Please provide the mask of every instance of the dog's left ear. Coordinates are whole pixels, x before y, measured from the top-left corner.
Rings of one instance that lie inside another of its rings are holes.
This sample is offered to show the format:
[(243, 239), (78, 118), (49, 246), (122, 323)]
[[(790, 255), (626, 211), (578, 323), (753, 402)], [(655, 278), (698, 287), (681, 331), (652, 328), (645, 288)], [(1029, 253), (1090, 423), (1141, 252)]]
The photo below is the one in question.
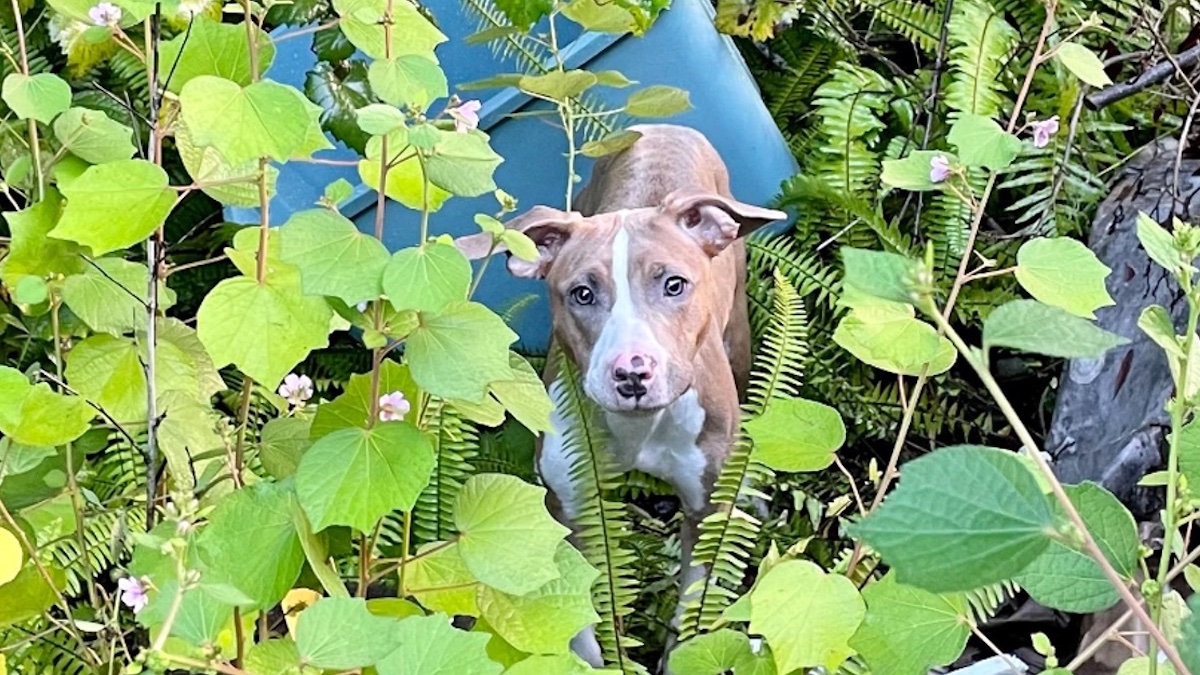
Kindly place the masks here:
[(662, 206), (677, 222), (710, 256), (716, 256), (738, 238), (746, 236), (768, 223), (787, 219), (787, 214), (781, 211), (754, 206), (712, 192), (689, 189), (679, 189), (664, 197)]

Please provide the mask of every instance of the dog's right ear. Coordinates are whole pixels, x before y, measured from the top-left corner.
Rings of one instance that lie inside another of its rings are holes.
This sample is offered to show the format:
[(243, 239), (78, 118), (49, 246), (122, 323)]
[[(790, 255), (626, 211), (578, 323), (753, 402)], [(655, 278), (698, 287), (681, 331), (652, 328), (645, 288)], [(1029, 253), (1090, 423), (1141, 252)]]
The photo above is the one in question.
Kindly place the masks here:
[[(537, 248), (539, 256), (535, 261), (528, 261), (509, 255), (507, 267), (514, 276), (529, 278), (545, 278), (552, 262), (571, 235), (573, 229), (584, 220), (578, 212), (567, 212), (543, 206), (536, 206), (506, 223), (505, 228), (521, 232), (531, 239)], [(492, 234), (485, 232), (456, 239), (455, 244), (470, 261), (487, 257), (489, 249), (495, 254), (507, 249), (502, 243), (492, 250)]]

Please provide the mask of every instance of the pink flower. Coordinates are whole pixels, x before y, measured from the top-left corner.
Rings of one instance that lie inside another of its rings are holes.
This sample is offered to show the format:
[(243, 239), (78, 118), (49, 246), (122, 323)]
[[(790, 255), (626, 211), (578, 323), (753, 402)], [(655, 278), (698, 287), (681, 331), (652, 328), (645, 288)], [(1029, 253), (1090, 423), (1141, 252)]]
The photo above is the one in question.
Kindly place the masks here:
[(314, 392), (313, 383), (309, 377), (305, 375), (299, 375), (292, 373), (287, 376), (281, 385), (278, 390), (278, 394), (287, 399), (290, 405), (295, 406), (302, 406), (312, 397)]
[(94, 25), (99, 26), (116, 26), (120, 21), (122, 17), (122, 11), (120, 7), (108, 2), (102, 2), (90, 8), (87, 15)]
[(140, 612), (149, 602), (146, 590), (141, 581), (132, 577), (126, 577), (118, 580), (118, 587), (121, 592), (121, 602), (132, 609), (136, 613)]
[(477, 100), (471, 100), (463, 103), (456, 107), (447, 108), (447, 113), (455, 120), (456, 130), (459, 133), (466, 133), (470, 130), (477, 128), (479, 123), (479, 112), (481, 108), (481, 102)]
[(411, 407), (401, 391), (394, 391), (379, 398), (379, 421), (389, 421), (402, 420), (410, 411)]
[(1032, 124), (1033, 136), (1034, 138), (1033, 143), (1036, 148), (1043, 148), (1047, 146), (1050, 140), (1058, 131), (1060, 127), (1058, 116), (1054, 116), (1042, 121), (1037, 121)]
[(946, 180), (949, 176), (951, 172), (949, 161), (945, 155), (936, 155), (930, 159), (930, 171), (929, 176), (931, 181), (935, 183), (940, 183)]

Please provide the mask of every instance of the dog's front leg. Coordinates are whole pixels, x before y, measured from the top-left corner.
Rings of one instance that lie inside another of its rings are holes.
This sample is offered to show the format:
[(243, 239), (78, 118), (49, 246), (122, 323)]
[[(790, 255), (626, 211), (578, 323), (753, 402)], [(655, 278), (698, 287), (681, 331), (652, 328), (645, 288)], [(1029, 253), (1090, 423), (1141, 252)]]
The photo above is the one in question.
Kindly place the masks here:
[(685, 510), (679, 536), (681, 552), (679, 578), (679, 598), (662, 657), (657, 670), (665, 675), (672, 675), (668, 665), (668, 660), (678, 640), (678, 634), (682, 626), (684, 612), (690, 604), (698, 599), (703, 589), (702, 584), (707, 582), (709, 567), (704, 564), (696, 564), (693, 560), (693, 551), (699, 537), (701, 522), (712, 509), (708, 509), (701, 511), (691, 511)]
[[(576, 518), (581, 507), (579, 500), (579, 487), (572, 478), (573, 457), (568, 456), (558, 433), (551, 431), (544, 436), (538, 449), (537, 469), (547, 489), (546, 508), (557, 521), (571, 530), (568, 540), (578, 550), (582, 550)], [(571, 650), (587, 663), (596, 668), (604, 666), (603, 652), (596, 636), (594, 626), (588, 626), (579, 632), (570, 642)], [(561, 429), (564, 422), (556, 410), (551, 420), (555, 430)]]

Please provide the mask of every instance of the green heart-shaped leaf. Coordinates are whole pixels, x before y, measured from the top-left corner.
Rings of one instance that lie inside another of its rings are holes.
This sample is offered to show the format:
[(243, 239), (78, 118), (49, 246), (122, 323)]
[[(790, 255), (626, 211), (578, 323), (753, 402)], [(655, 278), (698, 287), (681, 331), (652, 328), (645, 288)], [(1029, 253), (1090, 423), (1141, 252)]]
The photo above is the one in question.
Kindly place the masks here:
[(229, 24), (201, 15), (193, 19), (188, 31), (181, 32), (172, 39), (162, 44), (160, 50), (160, 63), (171, 64), (171, 76), (167, 84), (168, 91), (179, 94), (190, 81), (201, 76), (214, 76), (232, 81), (240, 85), (252, 84), (255, 75), (262, 75), (267, 72), (275, 55), (275, 48), (270, 36), (257, 28), (257, 56), (258, 74), (252, 73), (250, 51), (247, 39), (247, 28), (243, 23)]
[(438, 312), (451, 302), (465, 301), (472, 276), (471, 266), (463, 254), (453, 245), (434, 241), (426, 243), (424, 247), (405, 248), (393, 255), (383, 272), (383, 288), (391, 304), (398, 310), (412, 310), (428, 312)]
[(448, 84), (445, 74), (435, 60), (424, 56), (411, 54), (375, 61), (369, 67), (368, 78), (372, 91), (384, 101), (397, 106), (411, 105), (422, 110), (435, 100), (448, 96)]
[(48, 124), (58, 115), (70, 107), (72, 96), (70, 88), (66, 81), (56, 75), (49, 73), (41, 73), (30, 76), (19, 73), (11, 73), (4, 80), (2, 87), (2, 99), (19, 119), (31, 119)]
[(136, 149), (132, 142), (132, 129), (109, 118), (104, 112), (81, 108), (71, 108), (57, 118), (54, 122), (55, 135), (64, 148), (76, 156), (92, 164), (100, 164), (130, 159), (135, 154)]
[(314, 106), (296, 90), (269, 80), (259, 81), (244, 87), (232, 80), (202, 74), (190, 80), (179, 93), (182, 116), (197, 147), (214, 147), (229, 164), (237, 165), (255, 158), (268, 157), (280, 161), (287, 160), (304, 147), (309, 138), (310, 117), (309, 108)]
[(1095, 318), (1094, 311), (1098, 308), (1115, 304), (1105, 286), (1105, 280), (1111, 270), (1097, 259), (1096, 255), (1081, 242), (1067, 237), (1045, 238), (1040, 237), (1025, 242), (1018, 251), (1016, 277), (1023, 288), (1039, 301), (1065, 310), (1074, 315), (1086, 318)]
[(789, 560), (776, 565), (759, 580), (751, 593), (751, 632), (765, 637), (770, 645), (779, 673), (790, 673), (801, 668), (823, 666), (827, 672), (834, 672), (854, 650), (847, 644), (858, 628), (865, 614), (864, 604), (853, 582), (841, 575), (827, 573), (809, 561)]
[(404, 422), (382, 422), (369, 429), (348, 428), (333, 432), (317, 440), (305, 453), (295, 475), (297, 494), (315, 529), (319, 531), (333, 525), (347, 525), (361, 532), (370, 532), (380, 518), (394, 510), (410, 510), (428, 482), (434, 466), (434, 454), (429, 440), (413, 426)]
[(168, 176), (162, 168), (148, 161), (130, 159), (90, 167), (79, 177), (61, 186), (67, 201), (63, 214), (50, 236), (73, 241), (89, 247), (96, 256), (129, 247), (145, 239), (162, 225), (176, 202), (175, 192), (169, 188)]
[(877, 550), (897, 574), (897, 581), (935, 592), (965, 591), (1012, 578), (1037, 558), (1049, 545), (1055, 522), (1048, 500), (1028, 467), (1014, 453), (980, 446), (958, 446), (941, 449), (903, 465), (899, 487), (868, 517), (849, 528), (852, 534)]
[(873, 669), (900, 675), (927, 675), (931, 669), (953, 663), (962, 653), (970, 633), (970, 618), (964, 598), (954, 595), (938, 595), (922, 589), (897, 583), (894, 574), (888, 574), (881, 580), (867, 586), (861, 593), (867, 609), (864, 621), (849, 643)]
[(454, 510), (455, 523), (460, 533), (458, 544), (459, 553), (469, 570), (481, 581), (492, 588), (515, 595), (523, 595), (534, 591), (561, 575), (554, 559), (558, 546), (570, 531), (550, 517), (544, 502), (546, 490), (526, 483), (513, 476), (494, 474), (483, 474), (471, 477), (460, 490)]
[(334, 296), (349, 305), (378, 298), (381, 292), (380, 281), (389, 260), (387, 249), (379, 240), (360, 231), (350, 220), (328, 209), (310, 209), (294, 213), (280, 230), (282, 260), (299, 268), (303, 293), (310, 295)]
[(197, 313), (197, 334), (217, 366), (222, 367), (231, 363), (265, 387), (273, 389), (310, 351), (327, 345), (332, 313), (324, 299), (301, 295), (298, 281), (287, 278), (269, 279), (261, 284), (249, 277), (236, 277), (223, 280), (206, 296)]

